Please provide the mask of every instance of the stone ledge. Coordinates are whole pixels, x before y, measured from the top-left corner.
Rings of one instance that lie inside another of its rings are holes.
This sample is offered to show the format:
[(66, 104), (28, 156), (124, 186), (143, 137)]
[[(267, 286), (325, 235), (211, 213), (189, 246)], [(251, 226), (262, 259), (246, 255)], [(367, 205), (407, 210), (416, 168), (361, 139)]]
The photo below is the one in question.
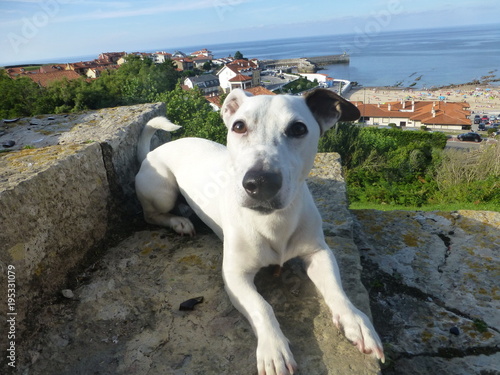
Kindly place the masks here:
[[(53, 143), (40, 148), (19, 150), (0, 154), (0, 220), (2, 227), (0, 234), (0, 269), (4, 275), (8, 265), (16, 266), (16, 290), (17, 334), (21, 336), (28, 323), (26, 319), (63, 285), (69, 271), (78, 266), (88, 254), (101, 246), (113, 225), (123, 223), (124, 215), (132, 210), (136, 200), (132, 187), (138, 164), (135, 159), (136, 140), (145, 122), (155, 116), (164, 114), (164, 104), (145, 104), (83, 113), (78, 116), (82, 122), (65, 124), (67, 117), (59, 116), (59, 126), (53, 120), (52, 125), (66, 130), (49, 139)], [(35, 132), (21, 125), (8, 131), (5, 137), (15, 137), (18, 147), (22, 146), (23, 134)], [(7, 306), (4, 302), (0, 306), (0, 315), (5, 317)], [(6, 296), (6, 284), (2, 283), (0, 290)], [(3, 348), (7, 337), (1, 335), (0, 342)]]
[(372, 312), (374, 321), (386, 349), (387, 364), (383, 371), (385, 375), (407, 375), (437, 373), (448, 375), (467, 375), (498, 374), (498, 365), (500, 358), (500, 288), (500, 212), (461, 211), (453, 212), (424, 212), (355, 210), (355, 237), (360, 250), (364, 270), (363, 281), (370, 291)]

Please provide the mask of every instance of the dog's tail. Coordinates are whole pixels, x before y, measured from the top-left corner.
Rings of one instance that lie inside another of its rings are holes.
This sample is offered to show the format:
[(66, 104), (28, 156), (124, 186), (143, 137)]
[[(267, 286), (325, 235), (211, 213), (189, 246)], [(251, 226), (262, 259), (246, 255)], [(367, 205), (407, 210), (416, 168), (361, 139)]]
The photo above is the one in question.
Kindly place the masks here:
[(151, 146), (150, 147), (152, 137), (157, 130), (164, 130), (168, 132), (174, 131), (179, 129), (182, 127), (174, 124), (165, 117), (158, 116), (148, 121), (143, 130), (138, 141), (137, 156), (140, 164), (146, 157), (150, 150)]

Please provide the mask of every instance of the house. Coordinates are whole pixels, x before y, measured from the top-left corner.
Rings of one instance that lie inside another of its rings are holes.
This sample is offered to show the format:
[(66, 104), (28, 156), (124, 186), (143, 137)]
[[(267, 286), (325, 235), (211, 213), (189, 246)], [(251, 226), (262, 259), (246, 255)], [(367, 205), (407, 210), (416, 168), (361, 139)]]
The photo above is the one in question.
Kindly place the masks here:
[(212, 74), (204, 74), (199, 76), (193, 77), (189, 77), (184, 80), (184, 85), (192, 90), (195, 86), (196, 87), (200, 88), (204, 95), (209, 95), (213, 93), (219, 93), (219, 85), (220, 85), (218, 77)]
[(86, 73), (86, 77), (93, 79), (99, 78), (102, 74), (103, 72), (115, 69), (119, 68), (118, 67), (118, 65), (112, 65), (108, 66), (98, 66), (93, 68), (89, 68)]
[(257, 64), (251, 61), (241, 59), (239, 60), (235, 60), (230, 63), (225, 65), (218, 73), (221, 88), (227, 93), (228, 92), (235, 88), (239, 88), (246, 89), (252, 87), (260, 86), (260, 70)]
[(186, 57), (182, 58), (178, 57), (174, 57), (173, 56), (172, 61), (177, 68), (179, 70), (183, 71), (188, 70), (192, 70), (194, 67), (193, 61), (189, 58)]
[(64, 64), (52, 64), (48, 65), (45, 65), (40, 67), (39, 69), (39, 73), (47, 73), (61, 71), (66, 70), (66, 65)]
[(73, 63), (67, 63), (65, 69), (75, 71), (77, 74), (82, 75), (86, 75), (88, 69), (93, 68), (94, 68), (100, 65), (97, 61), (93, 60), (94, 61), (88, 61)]
[(175, 51), (172, 55), (173, 58), (183, 58), (187, 57), (187, 55), (181, 51)]
[(214, 111), (219, 111), (222, 105), (221, 106), (220, 98), (221, 100), (220, 96), (216, 95), (211, 95), (213, 96), (206, 96), (205, 99), (207, 100)]
[(213, 58), (213, 53), (205, 48), (204, 49), (191, 53), (190, 56), (197, 57), (204, 57), (210, 60), (214, 59)]
[(360, 111), (361, 115), (361, 121), (369, 125), (387, 125), (394, 122), (397, 126), (418, 128), (425, 126), (432, 129), (467, 130), (471, 129), (471, 122), (470, 117), (471, 113), (469, 104), (465, 102), (425, 101), (407, 101), (403, 100), (399, 102), (392, 102), (381, 104), (365, 104), (362, 102), (354, 102)]
[(231, 91), (236, 88), (247, 89), (253, 87), (252, 82), (253, 81), (251, 77), (242, 74), (238, 74), (232, 78), (231, 77), (228, 81), (229, 85), (229, 91)]
[(193, 61), (195, 67), (199, 69), (202, 69), (205, 63), (210, 62), (211, 62), (211, 59), (207, 57), (203, 56), (195, 56), (197, 57), (192, 57), (192, 61)]
[(249, 71), (254, 70), (259, 68), (258, 64), (252, 61), (243, 59), (237, 59), (239, 60), (234, 60), (230, 63), (226, 65), (233, 67), (240, 72), (245, 71)]
[(118, 60), (126, 55), (126, 53), (124, 52), (109, 52), (105, 53), (101, 53), (98, 57), (97, 59), (100, 63), (117, 64)]
[(228, 58), (220, 58), (212, 60), (212, 63), (216, 65), (225, 65), (230, 63), (235, 60), (231, 57), (226, 57)]
[(172, 54), (162, 51), (160, 52), (158, 52), (151, 54), (151, 59), (152, 59), (154, 63), (159, 64), (163, 63), (168, 60), (171, 60), (172, 58)]

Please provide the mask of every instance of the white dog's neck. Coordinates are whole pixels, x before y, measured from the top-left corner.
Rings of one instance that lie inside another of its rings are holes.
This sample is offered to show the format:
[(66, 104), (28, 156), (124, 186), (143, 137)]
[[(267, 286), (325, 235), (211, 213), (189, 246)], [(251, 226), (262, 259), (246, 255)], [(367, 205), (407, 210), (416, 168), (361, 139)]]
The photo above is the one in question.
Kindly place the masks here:
[(265, 214), (257, 213), (251, 209), (243, 207), (238, 208), (239, 217), (235, 216), (232, 219), (245, 224), (246, 228), (242, 228), (243, 230), (257, 233), (263, 239), (265, 239), (269, 246), (279, 253), (284, 253), (289, 240), (297, 230), (303, 217), (301, 213), (304, 208), (304, 196), (308, 191), (307, 185), (304, 181), (302, 185), (298, 190), (292, 201), (285, 208), (273, 211), (269, 214)]

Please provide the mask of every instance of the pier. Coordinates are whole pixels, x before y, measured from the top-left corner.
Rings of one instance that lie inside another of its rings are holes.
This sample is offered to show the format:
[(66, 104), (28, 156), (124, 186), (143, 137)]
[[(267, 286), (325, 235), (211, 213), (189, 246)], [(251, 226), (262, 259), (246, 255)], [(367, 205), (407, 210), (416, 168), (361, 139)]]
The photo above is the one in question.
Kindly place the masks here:
[(345, 53), (344, 54), (336, 55), (309, 57), (286, 59), (262, 60), (261, 62), (263, 69), (289, 69), (287, 70), (296, 69), (300, 73), (315, 73), (318, 69), (318, 67), (336, 64), (349, 64), (350, 60), (350, 56)]

